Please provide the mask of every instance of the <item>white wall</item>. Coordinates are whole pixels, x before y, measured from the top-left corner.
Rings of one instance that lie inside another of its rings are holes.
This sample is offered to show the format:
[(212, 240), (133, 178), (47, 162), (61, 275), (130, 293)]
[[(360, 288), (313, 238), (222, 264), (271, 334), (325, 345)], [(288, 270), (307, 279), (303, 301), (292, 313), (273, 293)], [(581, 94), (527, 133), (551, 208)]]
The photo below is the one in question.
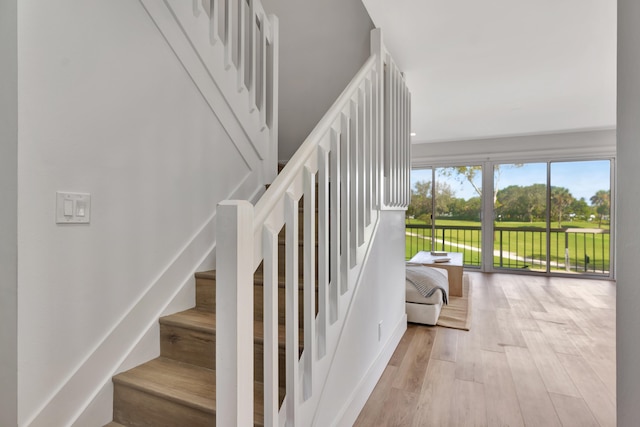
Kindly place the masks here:
[(17, 426), (17, 194), (18, 188), (17, 173), (18, 125), (17, 108), (17, 0), (0, 0), (0, 182), (0, 256), (0, 426)]
[(491, 160), (497, 161), (506, 160), (535, 160), (551, 158), (558, 159), (575, 159), (597, 157), (613, 157), (616, 153), (616, 130), (606, 130), (546, 134), (450, 142), (412, 144), (412, 166), (447, 164), (451, 162), (473, 162)]
[[(405, 304), (404, 211), (382, 211), (376, 236), (374, 240), (357, 289), (352, 301), (350, 314), (346, 321), (335, 357), (313, 420), (313, 425), (321, 426), (340, 425), (352, 425), (381, 375), (406, 328)], [(382, 321), (382, 336), (378, 339), (378, 323)]]
[(617, 262), (617, 404), (618, 427), (636, 426), (640, 417), (640, 407), (637, 402), (640, 395), (640, 341), (638, 337), (640, 292), (637, 263), (640, 256), (640, 224), (637, 218), (640, 207), (640, 193), (637, 186), (640, 181), (640, 145), (637, 141), (640, 137), (640, 123), (637, 119), (640, 115), (640, 52), (638, 48), (640, 41), (640, 3), (635, 0), (618, 0), (618, 7), (618, 159), (617, 246), (616, 250)]
[[(19, 253), (18, 350), (19, 425), (69, 425), (96, 394), (102, 397), (113, 372), (153, 325), (166, 305), (179, 293), (180, 301), (173, 309), (186, 308), (184, 293), (193, 295), (193, 271), (208, 259), (215, 240), (215, 204), (231, 195), (248, 199), (260, 186), (252, 168), (255, 159), (244, 157), (231, 142), (223, 126), (139, 2), (124, 0), (78, 2), (71, 0), (48, 2), (25, 0), (18, 3), (20, 81), (19, 86), (19, 209), (18, 242)], [(55, 225), (55, 191), (91, 192), (91, 225)], [(153, 341), (134, 354), (158, 354), (160, 341), (156, 333)], [(92, 425), (103, 425), (108, 419), (92, 420)], [(97, 412), (108, 418), (108, 406)]]
[(262, 0), (265, 10), (278, 16), (280, 25), (280, 67), (279, 120), (279, 159), (288, 160), (297, 149), (354, 76), (370, 55), (370, 32), (374, 26), (361, 0), (326, 0), (322, 1), (304, 0), (299, 1), (279, 0)]

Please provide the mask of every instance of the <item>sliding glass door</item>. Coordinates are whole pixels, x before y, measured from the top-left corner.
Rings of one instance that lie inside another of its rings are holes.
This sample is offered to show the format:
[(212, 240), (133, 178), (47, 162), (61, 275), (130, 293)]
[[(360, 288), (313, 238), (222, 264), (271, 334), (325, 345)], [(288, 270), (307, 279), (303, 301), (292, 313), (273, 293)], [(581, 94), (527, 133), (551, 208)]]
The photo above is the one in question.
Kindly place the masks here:
[[(412, 199), (407, 213), (405, 258), (409, 259), (419, 251), (463, 252), (465, 267), (479, 267), (485, 271), (526, 271), (540, 273), (586, 274), (610, 277), (612, 268), (612, 186), (613, 166), (611, 160), (589, 160), (585, 161), (554, 161), (519, 163), (488, 163), (472, 165), (421, 168), (412, 171)], [(487, 190), (483, 191), (483, 175), (492, 170), (484, 180)]]
[(481, 231), (482, 165), (469, 165), (449, 167), (414, 169), (412, 173), (412, 200), (407, 212), (406, 231), (406, 258), (409, 259), (419, 251), (462, 252), (465, 266), (481, 266), (482, 235)]
[(499, 164), (494, 166), (494, 269), (525, 269), (529, 271), (549, 273), (553, 272), (582, 273), (609, 275), (610, 270), (611, 184), (611, 165), (609, 160), (512, 164)]
[(494, 268), (503, 269), (527, 269), (533, 271), (547, 271), (547, 163), (526, 163), (524, 164), (500, 164), (494, 166), (494, 192), (493, 196), (494, 216)]
[(611, 164), (607, 159), (598, 161), (564, 162), (550, 162), (550, 222), (557, 231), (550, 236), (550, 270), (555, 271), (563, 271), (571, 273), (587, 273), (608, 275), (610, 270), (611, 192)]

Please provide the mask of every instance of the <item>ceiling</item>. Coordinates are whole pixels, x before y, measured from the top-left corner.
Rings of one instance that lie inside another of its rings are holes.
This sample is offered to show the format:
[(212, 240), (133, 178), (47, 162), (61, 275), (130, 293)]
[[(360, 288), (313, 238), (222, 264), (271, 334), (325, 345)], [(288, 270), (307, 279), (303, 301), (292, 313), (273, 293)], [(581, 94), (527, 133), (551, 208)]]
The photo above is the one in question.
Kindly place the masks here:
[(616, 0), (362, 0), (376, 26), (382, 28), (385, 44), (404, 73), (412, 95), (412, 126), (414, 143), (466, 140), (572, 131), (615, 128), (616, 117)]

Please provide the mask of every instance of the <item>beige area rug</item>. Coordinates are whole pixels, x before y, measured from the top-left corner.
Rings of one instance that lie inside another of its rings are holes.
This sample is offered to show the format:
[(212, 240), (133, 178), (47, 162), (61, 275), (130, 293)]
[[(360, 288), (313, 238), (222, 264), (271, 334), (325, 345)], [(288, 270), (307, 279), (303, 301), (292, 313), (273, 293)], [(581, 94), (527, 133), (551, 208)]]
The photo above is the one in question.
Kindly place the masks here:
[(449, 296), (448, 305), (443, 306), (437, 324), (439, 326), (450, 328), (459, 329), (468, 331), (470, 329), (471, 317), (470, 311), (471, 307), (471, 294), (470, 279), (468, 274), (463, 274), (463, 297), (457, 297)]

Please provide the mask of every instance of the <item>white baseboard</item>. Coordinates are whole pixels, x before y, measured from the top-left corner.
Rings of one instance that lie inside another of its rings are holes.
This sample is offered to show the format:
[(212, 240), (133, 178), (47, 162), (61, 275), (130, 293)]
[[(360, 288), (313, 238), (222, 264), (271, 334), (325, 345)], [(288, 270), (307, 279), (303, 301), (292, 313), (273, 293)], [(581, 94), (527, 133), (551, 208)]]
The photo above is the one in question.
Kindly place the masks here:
[(349, 427), (353, 425), (371, 394), (385, 369), (407, 328), (407, 318), (405, 314), (397, 324), (389, 339), (376, 359), (370, 367), (365, 375), (354, 390), (337, 416), (333, 425), (337, 427)]

